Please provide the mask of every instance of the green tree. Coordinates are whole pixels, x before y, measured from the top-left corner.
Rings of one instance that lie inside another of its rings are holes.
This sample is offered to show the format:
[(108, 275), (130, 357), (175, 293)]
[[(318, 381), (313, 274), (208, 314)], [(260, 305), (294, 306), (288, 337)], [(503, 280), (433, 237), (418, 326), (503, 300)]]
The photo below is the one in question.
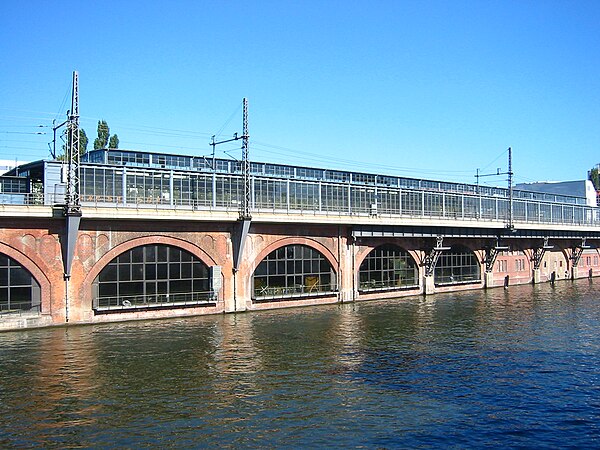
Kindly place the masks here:
[(83, 128), (79, 129), (79, 151), (80, 155), (82, 155), (87, 152), (88, 138)]
[(110, 130), (108, 125), (105, 120), (98, 121), (97, 132), (98, 136), (94, 142), (94, 150), (100, 149), (111, 148), (118, 148), (119, 140), (116, 134), (110, 137)]
[(106, 121), (100, 119), (97, 126), (97, 137), (94, 141), (94, 150), (103, 149), (107, 147), (108, 142), (110, 134), (110, 131)]
[[(80, 128), (79, 131), (79, 154), (82, 155), (87, 151), (88, 139), (84, 129)], [(70, 134), (66, 133), (67, 139), (67, 143), (63, 144), (62, 149), (62, 154), (58, 155), (56, 159), (64, 162), (67, 158), (66, 156), (69, 143), (69, 135)]]
[(113, 149), (117, 149), (119, 144), (119, 139), (117, 135), (115, 134), (111, 136), (109, 140), (109, 148)]
[(592, 169), (588, 172), (589, 181), (590, 180), (593, 184), (596, 190), (600, 190), (600, 178), (599, 169), (600, 168), (596, 167)]

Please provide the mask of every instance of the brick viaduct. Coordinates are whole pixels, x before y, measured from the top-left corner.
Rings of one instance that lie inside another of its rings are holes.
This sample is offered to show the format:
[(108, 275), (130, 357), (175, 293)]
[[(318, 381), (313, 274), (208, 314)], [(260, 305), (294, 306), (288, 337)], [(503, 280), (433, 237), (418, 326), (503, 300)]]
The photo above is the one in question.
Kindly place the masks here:
[[(600, 272), (597, 249), (580, 249), (580, 259), (576, 258), (577, 246), (582, 247), (582, 235), (592, 242), (597, 239), (596, 231), (564, 230), (554, 239), (552, 230), (528, 230), (519, 234), (503, 236), (503, 243), (509, 245), (512, 251), (500, 253), (490, 267), (485, 268), (490, 246), (494, 245), (494, 236), (502, 232), (501, 225), (491, 224), (487, 231), (474, 232), (463, 223), (394, 222), (375, 218), (359, 220), (332, 218), (264, 216), (253, 218), (244, 246), (240, 266), (234, 271), (234, 252), (237, 217), (234, 213), (212, 213), (84, 208), (76, 243), (70, 278), (65, 282), (63, 264), (65, 229), (64, 218), (52, 207), (32, 206), (26, 208), (5, 206), (2, 212), (0, 235), (0, 253), (7, 255), (28, 270), (41, 286), (41, 314), (35, 317), (23, 317), (0, 324), (0, 329), (183, 316), (388, 298), (449, 291), (503, 286), (507, 279), (513, 284), (549, 281), (554, 275), (557, 279), (586, 277)], [(117, 312), (98, 314), (92, 307), (92, 283), (106, 264), (125, 251), (147, 244), (165, 244), (186, 250), (208, 266), (220, 266), (222, 275), (221, 288), (215, 303), (209, 306)], [(257, 265), (273, 250), (291, 244), (301, 244), (314, 248), (325, 257), (337, 274), (338, 293), (276, 302), (253, 303), (251, 297), (251, 280)], [(370, 251), (385, 243), (395, 244), (408, 252), (419, 267), (419, 286), (413, 289), (360, 294), (357, 287), (359, 266)], [(431, 276), (426, 276), (427, 259), (439, 236), (444, 236), (444, 245), (461, 244), (471, 250), (480, 262), (481, 280), (476, 283), (448, 286), (435, 286)], [(543, 251), (543, 235), (549, 236), (547, 251)], [(519, 270), (515, 270), (515, 259), (525, 261)], [(539, 266), (534, 268), (535, 257), (541, 257)]]

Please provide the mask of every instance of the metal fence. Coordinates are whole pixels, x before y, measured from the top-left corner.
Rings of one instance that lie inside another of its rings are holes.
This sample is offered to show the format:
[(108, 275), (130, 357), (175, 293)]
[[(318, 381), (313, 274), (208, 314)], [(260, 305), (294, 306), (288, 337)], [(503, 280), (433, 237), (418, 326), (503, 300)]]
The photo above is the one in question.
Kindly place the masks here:
[[(370, 186), (348, 182), (335, 182), (254, 176), (251, 179), (250, 210), (257, 213), (326, 215), (345, 216), (402, 217), (504, 222), (527, 223), (600, 226), (599, 209), (579, 204), (530, 199), (514, 198), (512, 202), (505, 196), (470, 192), (460, 193), (435, 190), (435, 188), (417, 188)], [(228, 174), (147, 170), (103, 166), (82, 168), (81, 200), (82, 206), (154, 209), (184, 209), (204, 211), (238, 211), (244, 196), (242, 175)], [(28, 193), (24, 194), (0, 194), (0, 205), (60, 205), (65, 201), (63, 193)]]

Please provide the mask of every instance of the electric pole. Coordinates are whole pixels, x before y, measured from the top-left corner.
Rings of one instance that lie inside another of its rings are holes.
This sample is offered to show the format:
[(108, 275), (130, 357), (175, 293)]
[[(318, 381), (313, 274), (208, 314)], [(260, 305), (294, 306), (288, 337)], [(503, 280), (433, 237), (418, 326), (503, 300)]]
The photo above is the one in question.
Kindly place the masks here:
[(510, 231), (514, 229), (513, 218), (513, 182), (512, 159), (512, 149), (510, 146), (508, 149), (508, 172), (501, 172), (499, 167), (496, 173), (486, 174), (480, 174), (478, 168), (476, 171), (477, 187), (477, 191), (479, 194), (479, 179), (482, 177), (494, 176), (503, 175), (508, 175), (508, 202), (509, 200), (507, 215), (507, 227)]
[(251, 196), (250, 177), (249, 146), (248, 119), (248, 102), (245, 97), (243, 100), (243, 125), (242, 148), (243, 166), (244, 188), (244, 197), (242, 207), (240, 213), (240, 219), (251, 219), (250, 210), (250, 194)]
[(80, 159), (79, 147), (79, 104), (78, 81), (78, 72), (74, 70), (73, 75), (72, 97), (71, 108), (68, 120), (67, 165), (67, 177), (65, 215), (81, 215), (80, 196), (80, 167), (79, 163)]
[(215, 148), (217, 145), (242, 139), (242, 163), (243, 185), (243, 196), (240, 203), (240, 220), (251, 219), (250, 208), (251, 189), (250, 174), (249, 149), (248, 115), (248, 102), (246, 98), (243, 98), (243, 129), (242, 136), (239, 136), (237, 132), (233, 134), (233, 138), (216, 142), (213, 134), (210, 144), (212, 147), (213, 171), (216, 171), (215, 160)]

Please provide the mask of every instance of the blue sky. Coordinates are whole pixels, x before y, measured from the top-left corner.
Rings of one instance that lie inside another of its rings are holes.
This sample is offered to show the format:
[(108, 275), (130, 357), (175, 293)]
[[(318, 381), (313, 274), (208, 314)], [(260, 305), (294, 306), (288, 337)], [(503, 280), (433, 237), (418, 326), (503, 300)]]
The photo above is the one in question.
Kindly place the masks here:
[[(515, 182), (583, 179), (591, 167), (600, 162), (600, 1), (130, 1), (97, 2), (0, 1), (0, 159), (47, 159), (53, 119), (62, 122), (68, 109), (72, 70), (79, 71), (81, 125), (93, 142), (97, 121), (103, 118), (120, 138), (120, 148), (201, 155), (210, 154), (209, 137), (218, 133), (223, 140), (242, 130), (241, 98), (249, 98), (250, 159), (474, 183), (477, 167), (484, 173), (507, 169), (507, 147), (512, 147)], [(238, 144), (218, 148), (217, 156), (241, 158)], [(504, 177), (489, 177), (485, 182), (504, 186)]]

